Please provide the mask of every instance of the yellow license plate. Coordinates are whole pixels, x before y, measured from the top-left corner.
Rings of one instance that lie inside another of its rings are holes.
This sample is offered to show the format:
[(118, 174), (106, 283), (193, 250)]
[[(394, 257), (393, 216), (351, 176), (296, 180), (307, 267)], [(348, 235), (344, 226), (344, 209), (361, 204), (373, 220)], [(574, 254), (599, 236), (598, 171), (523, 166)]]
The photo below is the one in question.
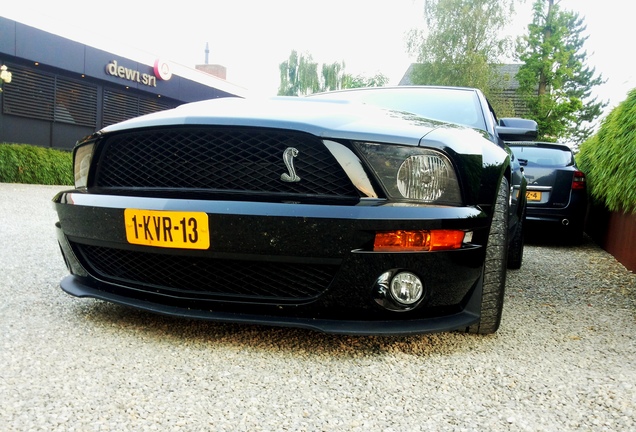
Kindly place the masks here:
[(527, 200), (530, 201), (541, 201), (542, 196), (542, 192), (538, 191), (527, 191), (526, 194)]
[(159, 247), (189, 249), (208, 249), (210, 244), (208, 222), (208, 214), (200, 212), (160, 211), (131, 209), (124, 210), (126, 237), (128, 242), (132, 244), (146, 245)]

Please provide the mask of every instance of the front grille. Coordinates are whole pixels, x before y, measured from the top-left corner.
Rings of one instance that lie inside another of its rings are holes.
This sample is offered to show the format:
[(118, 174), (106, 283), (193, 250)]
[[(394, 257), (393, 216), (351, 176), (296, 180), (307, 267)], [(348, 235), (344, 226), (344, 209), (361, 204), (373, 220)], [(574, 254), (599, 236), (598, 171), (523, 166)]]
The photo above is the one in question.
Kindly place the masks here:
[(283, 301), (297, 303), (315, 298), (326, 290), (338, 269), (337, 265), (228, 260), (191, 256), (179, 256), (117, 249), (74, 243), (73, 248), (92, 274), (106, 282), (125, 283), (149, 292), (159, 292), (179, 298), (191, 298), (208, 299), (233, 297), (238, 301)]
[[(215, 127), (173, 127), (168, 129), (148, 130), (113, 135), (104, 141), (95, 180), (95, 186), (109, 188), (152, 188), (255, 192), (259, 193), (315, 195), (319, 196), (358, 197), (357, 191), (336, 160), (317, 137), (304, 133), (259, 128)], [(299, 151), (293, 162), (294, 169), (302, 181), (289, 183), (281, 180), (281, 176), (289, 171), (283, 160), (283, 153), (291, 147)]]

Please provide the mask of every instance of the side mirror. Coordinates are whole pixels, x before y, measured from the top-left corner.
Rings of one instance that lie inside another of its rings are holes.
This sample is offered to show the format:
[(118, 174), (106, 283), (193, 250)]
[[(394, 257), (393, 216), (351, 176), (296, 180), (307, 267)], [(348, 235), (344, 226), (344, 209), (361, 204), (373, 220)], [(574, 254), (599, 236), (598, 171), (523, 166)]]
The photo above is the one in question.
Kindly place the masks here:
[(500, 138), (506, 141), (527, 141), (536, 139), (538, 135), (538, 126), (536, 121), (527, 119), (517, 118), (503, 118), (499, 120), (499, 124), (496, 128), (496, 131)]

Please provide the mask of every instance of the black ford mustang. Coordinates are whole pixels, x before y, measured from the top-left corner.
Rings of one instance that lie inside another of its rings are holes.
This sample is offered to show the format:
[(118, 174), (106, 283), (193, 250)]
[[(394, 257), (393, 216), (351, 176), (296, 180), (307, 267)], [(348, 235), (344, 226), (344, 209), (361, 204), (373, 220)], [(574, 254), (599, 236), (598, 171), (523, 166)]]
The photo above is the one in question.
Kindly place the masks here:
[(404, 334), (457, 330), (486, 334), (498, 330), (502, 309), (507, 267), (521, 266), (526, 183), (503, 140), (532, 139), (536, 134), (536, 123), (517, 119), (497, 120), (482, 93), (476, 89), (417, 87), (367, 89), (318, 95), (310, 98), (274, 98), (268, 101), (227, 98), (195, 103), (110, 126), (80, 141), (74, 149), (75, 189), (58, 194), (53, 200), (60, 220), (57, 225), (59, 243), (71, 274), (60, 283), (63, 290), (75, 296), (97, 298), (159, 313), (211, 320), (301, 327), (332, 333), (363, 334)]

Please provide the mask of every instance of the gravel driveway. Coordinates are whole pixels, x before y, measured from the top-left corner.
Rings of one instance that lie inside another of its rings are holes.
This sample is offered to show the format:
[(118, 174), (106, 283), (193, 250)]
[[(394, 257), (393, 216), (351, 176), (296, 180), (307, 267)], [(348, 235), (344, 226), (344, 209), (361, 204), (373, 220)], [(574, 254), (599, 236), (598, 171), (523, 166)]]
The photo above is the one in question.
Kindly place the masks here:
[(486, 337), (454, 333), (394, 338), (332, 336), (302, 330), (221, 324), (165, 318), (94, 300), (73, 298), (59, 290), (58, 281), (67, 274), (54, 236), (55, 213), (49, 201), (61, 187), (0, 184), (0, 428), (4, 431), (143, 431), (147, 430), (222, 431), (606, 431), (636, 430), (636, 277), (589, 240), (577, 248), (535, 243), (527, 246), (522, 269), (510, 272), (502, 327), (496, 335)]

